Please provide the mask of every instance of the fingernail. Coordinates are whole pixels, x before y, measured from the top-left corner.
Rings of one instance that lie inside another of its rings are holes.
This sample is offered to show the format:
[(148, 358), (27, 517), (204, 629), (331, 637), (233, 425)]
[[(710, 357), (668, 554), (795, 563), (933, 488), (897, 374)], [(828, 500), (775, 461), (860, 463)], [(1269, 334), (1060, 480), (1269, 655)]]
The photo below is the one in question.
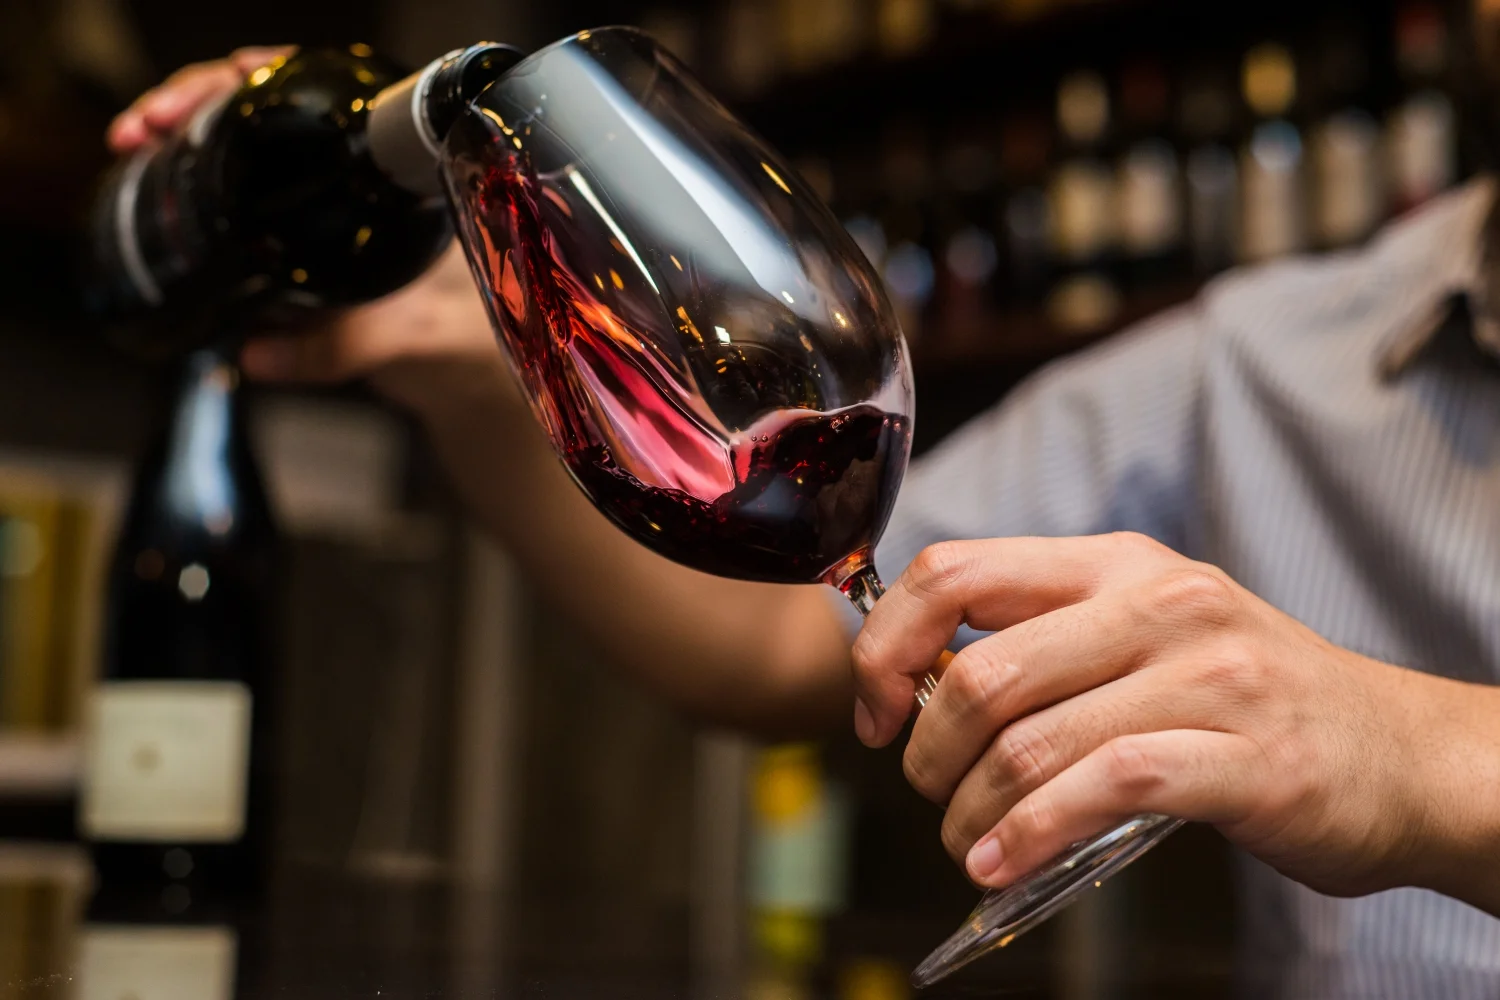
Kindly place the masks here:
[(240, 364), (246, 374), (256, 378), (274, 379), (288, 376), (295, 370), (296, 348), (290, 343), (272, 340), (260, 340), (247, 343), (241, 353)]
[(857, 735), (863, 743), (869, 744), (875, 738), (875, 722), (872, 714), (863, 701), (857, 698), (855, 705), (855, 727)]
[(969, 852), (966, 863), (970, 874), (975, 880), (989, 879), (1000, 866), (1002, 859), (1002, 852), (997, 838), (991, 835), (980, 840)]

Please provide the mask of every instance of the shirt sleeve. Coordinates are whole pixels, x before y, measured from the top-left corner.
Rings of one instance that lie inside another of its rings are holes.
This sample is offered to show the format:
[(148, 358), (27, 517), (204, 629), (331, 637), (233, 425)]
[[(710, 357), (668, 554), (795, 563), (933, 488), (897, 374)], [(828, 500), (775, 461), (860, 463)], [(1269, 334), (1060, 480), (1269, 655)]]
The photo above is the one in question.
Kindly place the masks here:
[[(1163, 314), (1094, 348), (1046, 367), (913, 464), (906, 477), (890, 521), (875, 554), (881, 578), (891, 584), (924, 547), (945, 540), (1027, 535), (1060, 537), (1128, 530), (1141, 532), (1190, 555), (1195, 545), (1195, 475), (1200, 429), (1202, 310), (1192, 304)], [(977, 634), (965, 629), (956, 644), (972, 641)], [(849, 607), (850, 627), (858, 629), (858, 615)]]

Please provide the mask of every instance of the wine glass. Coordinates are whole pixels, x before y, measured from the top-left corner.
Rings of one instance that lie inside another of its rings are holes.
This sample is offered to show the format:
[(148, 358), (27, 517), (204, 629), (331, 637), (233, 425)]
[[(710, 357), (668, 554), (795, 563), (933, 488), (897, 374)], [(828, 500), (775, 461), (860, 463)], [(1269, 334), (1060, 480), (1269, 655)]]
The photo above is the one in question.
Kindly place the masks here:
[[(470, 103), (445, 137), (442, 171), (461, 237), (495, 329), (531, 405), (572, 478), (596, 506), (627, 534), (672, 560), (710, 573), (767, 583), (830, 583), (867, 614), (883, 591), (871, 555), (890, 513), (908, 459), (913, 411), (912, 365), (879, 277), (835, 218), (798, 176), (647, 35), (628, 28), (605, 28), (573, 35), (520, 61)], [(1165, 818), (1142, 816), (1003, 891), (988, 893), (964, 928), (917, 970), (920, 983), (932, 982), (993, 947), (1002, 946), (1170, 832)], [(919, 706), (937, 683), (930, 673), (919, 687)]]

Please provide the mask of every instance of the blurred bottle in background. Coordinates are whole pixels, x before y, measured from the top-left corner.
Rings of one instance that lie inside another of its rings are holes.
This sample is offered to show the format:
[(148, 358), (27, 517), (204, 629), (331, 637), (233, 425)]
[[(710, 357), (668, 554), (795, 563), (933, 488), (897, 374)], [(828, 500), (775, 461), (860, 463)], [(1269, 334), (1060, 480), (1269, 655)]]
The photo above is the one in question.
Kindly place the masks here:
[(1238, 255), (1240, 219), (1239, 167), (1234, 151), (1238, 106), (1231, 81), (1221, 69), (1206, 65), (1189, 72), (1182, 87), (1179, 108), (1180, 129), (1186, 149), (1187, 235), (1192, 271), (1200, 278), (1230, 267)]
[(996, 209), (1002, 265), (1000, 279), (1002, 301), (1012, 310), (1030, 310), (1042, 307), (1051, 275), (1052, 219), (1047, 200), (1047, 170), (1053, 138), (1046, 117), (1020, 112), (1009, 117), (1002, 127), (1000, 149), (1001, 191)]
[(1117, 194), (1120, 242), (1127, 290), (1148, 290), (1176, 277), (1182, 269), (1185, 235), (1183, 197), (1177, 150), (1169, 138), (1171, 98), (1170, 82), (1163, 66), (1157, 60), (1141, 58), (1128, 62), (1120, 76), (1120, 154), (1117, 164)]
[(824, 921), (845, 907), (849, 836), (849, 803), (845, 790), (827, 781), (818, 747), (809, 743), (771, 747), (759, 752), (752, 777), (751, 827), (747, 895), (752, 917), (753, 963), (746, 995), (753, 1000), (811, 1000), (817, 968), (824, 957)]
[(1062, 80), (1056, 98), (1057, 129), (1061, 148), (1058, 164), (1049, 180), (1048, 197), (1055, 280), (1047, 299), (1047, 314), (1052, 326), (1067, 337), (1100, 332), (1114, 322), (1122, 307), (1121, 289), (1115, 272), (1118, 222), (1115, 176), (1103, 157), (1110, 126), (1110, 97), (1104, 78), (1094, 70), (1076, 71)]
[(929, 155), (929, 142), (925, 125), (916, 119), (902, 118), (887, 125), (880, 163), (884, 198), (880, 215), (886, 246), (883, 274), (896, 313), (909, 344), (920, 344), (926, 332), (928, 308), (935, 290), (936, 274), (932, 248), (936, 243), (929, 211), (933, 168)]
[(943, 337), (943, 350), (960, 352), (979, 348), (993, 336), (997, 323), (994, 285), (999, 257), (992, 226), (996, 167), (988, 130), (982, 121), (971, 121), (958, 128), (941, 153), (939, 174), (938, 229), (941, 250), (938, 260), (938, 305), (936, 321)]
[(1302, 131), (1289, 119), (1298, 97), (1298, 71), (1291, 51), (1282, 44), (1267, 41), (1249, 50), (1243, 60), (1241, 83), (1243, 99), (1256, 120), (1241, 156), (1242, 205), (1240, 259), (1250, 263), (1301, 251), (1306, 243), (1306, 204), (1304, 192)]
[[(79, 827), (92, 852), (97, 879), (81, 959), (84, 980), (122, 985), (113, 995), (159, 996), (191, 984), (191, 997), (230, 997), (239, 938), (229, 915), (235, 904), (263, 889), (271, 831), (271, 658), (278, 538), (248, 437), (237, 372), (218, 348), (191, 353), (183, 363), (170, 414), (138, 475), (108, 574), (104, 660), (87, 711)], [(131, 955), (153, 956), (149, 963), (132, 962)]]
[(1356, 244), (1372, 234), (1384, 218), (1386, 206), (1380, 132), (1369, 90), (1370, 66), (1359, 25), (1343, 18), (1329, 23), (1319, 32), (1312, 86), (1312, 127), (1310, 146), (1313, 179), (1311, 225), (1313, 242), (1320, 248), (1329, 249)]
[(1443, 9), (1436, 3), (1409, 4), (1399, 10), (1395, 27), (1396, 63), (1403, 93), (1387, 122), (1386, 140), (1392, 212), (1400, 213), (1419, 205), (1452, 185), (1457, 177), (1457, 148), (1455, 115), (1452, 101), (1442, 89), (1450, 60), (1448, 30)]

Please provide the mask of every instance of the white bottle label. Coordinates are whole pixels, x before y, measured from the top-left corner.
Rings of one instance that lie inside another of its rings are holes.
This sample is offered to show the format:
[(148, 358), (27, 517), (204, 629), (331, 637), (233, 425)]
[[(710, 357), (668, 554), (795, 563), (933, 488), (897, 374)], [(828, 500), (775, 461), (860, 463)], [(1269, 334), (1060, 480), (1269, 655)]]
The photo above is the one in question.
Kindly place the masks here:
[(237, 944), (233, 930), (226, 927), (160, 928), (100, 927), (86, 929), (80, 942), (77, 1000), (229, 1000), (233, 997)]
[(101, 684), (94, 692), (89, 709), (89, 739), (81, 815), (83, 830), (92, 839), (148, 841), (233, 842), (244, 830), (250, 745), (251, 693), (243, 683), (228, 681), (126, 681)]

